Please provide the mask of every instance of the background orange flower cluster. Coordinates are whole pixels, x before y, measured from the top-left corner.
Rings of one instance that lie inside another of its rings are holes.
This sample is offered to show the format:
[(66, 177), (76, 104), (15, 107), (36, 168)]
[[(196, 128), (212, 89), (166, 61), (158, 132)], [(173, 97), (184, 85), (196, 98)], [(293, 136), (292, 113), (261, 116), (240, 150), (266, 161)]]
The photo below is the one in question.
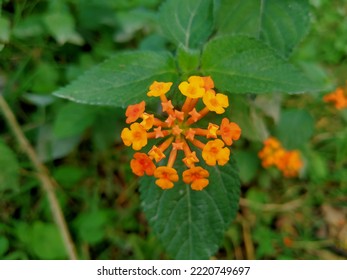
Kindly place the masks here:
[(257, 154), (262, 161), (262, 167), (267, 168), (273, 166), (277, 168), (282, 172), (285, 177), (297, 177), (300, 171), (303, 166), (303, 162), (301, 158), (300, 152), (297, 150), (285, 150), (282, 146), (278, 139), (274, 138), (275, 137), (270, 137), (264, 141), (264, 146), (262, 150)]

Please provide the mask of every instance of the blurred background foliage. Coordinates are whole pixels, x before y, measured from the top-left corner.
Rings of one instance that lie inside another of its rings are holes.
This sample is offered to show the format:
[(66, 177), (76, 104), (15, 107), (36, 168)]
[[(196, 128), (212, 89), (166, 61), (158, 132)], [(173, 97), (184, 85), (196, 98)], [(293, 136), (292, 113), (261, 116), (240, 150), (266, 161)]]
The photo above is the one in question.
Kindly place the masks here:
[[(89, 68), (121, 50), (134, 49), (161, 50), (174, 48), (158, 33), (159, 25), (155, 12), (162, 2), (158, 0), (64, 0), (55, 1), (25, 0), (0, 0), (0, 91), (12, 108), (26, 136), (59, 185), (56, 191), (81, 259), (166, 259), (167, 257), (150, 230), (141, 209), (137, 181), (129, 168), (130, 152), (121, 145), (120, 132), (124, 126), (124, 110), (107, 107), (91, 107), (56, 98), (50, 93), (73, 80)], [(227, 232), (216, 259), (347, 259), (347, 110), (340, 111), (322, 102), (322, 94), (287, 95), (237, 96), (231, 98), (232, 118), (243, 128), (243, 137), (233, 150), (238, 163), (242, 185), (242, 195), (238, 217)], [(0, 259), (67, 259), (58, 230), (52, 220), (48, 202), (30, 162), (20, 149), (4, 120), (0, 117)], [(311, 0), (312, 26), (309, 34), (296, 51), (294, 58), (311, 77), (333, 87), (346, 85), (347, 61), (347, 0)], [(271, 134), (279, 137), (286, 149), (300, 149), (305, 159), (305, 167), (299, 179), (284, 179), (276, 169), (262, 169), (257, 154), (262, 146), (262, 140)]]

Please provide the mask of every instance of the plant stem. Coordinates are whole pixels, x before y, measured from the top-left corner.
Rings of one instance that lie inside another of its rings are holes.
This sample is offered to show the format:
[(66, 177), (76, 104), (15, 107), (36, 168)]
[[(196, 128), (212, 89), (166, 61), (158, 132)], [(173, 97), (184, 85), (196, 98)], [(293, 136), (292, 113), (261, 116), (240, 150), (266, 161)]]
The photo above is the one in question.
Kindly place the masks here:
[(77, 259), (77, 256), (75, 247), (61, 208), (55, 193), (54, 187), (57, 187), (57, 184), (50, 175), (48, 170), (45, 165), (42, 164), (37, 155), (35, 151), (25, 136), (18, 123), (14, 114), (9, 106), (1, 94), (0, 95), (0, 107), (7, 122), (13, 133), (21, 148), (28, 157), (32, 163), (37, 172), (38, 179), (40, 180), (43, 189), (47, 196), (51, 210), (53, 218), (59, 230), (66, 250), (70, 259), (74, 260)]

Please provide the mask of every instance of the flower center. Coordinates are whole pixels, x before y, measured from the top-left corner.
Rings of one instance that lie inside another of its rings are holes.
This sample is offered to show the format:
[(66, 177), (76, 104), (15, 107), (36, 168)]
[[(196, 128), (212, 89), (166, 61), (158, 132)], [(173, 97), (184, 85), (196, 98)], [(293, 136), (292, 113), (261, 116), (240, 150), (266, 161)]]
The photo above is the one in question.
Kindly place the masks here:
[(210, 152), (214, 154), (218, 154), (219, 149), (215, 147), (212, 147), (210, 150)]
[(213, 106), (218, 107), (219, 105), (219, 103), (216, 98), (212, 98), (210, 101), (210, 102), (212, 105)]
[(137, 140), (141, 139), (141, 138), (143, 134), (142, 132), (138, 131), (137, 131), (133, 133), (133, 137)]

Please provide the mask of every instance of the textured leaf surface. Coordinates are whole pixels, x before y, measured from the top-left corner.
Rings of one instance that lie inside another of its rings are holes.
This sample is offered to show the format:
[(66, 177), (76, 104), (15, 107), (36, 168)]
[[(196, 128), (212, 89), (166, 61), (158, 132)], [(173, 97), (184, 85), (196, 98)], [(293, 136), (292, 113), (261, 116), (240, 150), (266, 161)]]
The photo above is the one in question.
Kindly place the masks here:
[(209, 42), (206, 46), (203, 52), (201, 68), (205, 75), (211, 75), (219, 89), (235, 93), (265, 93), (272, 92), (295, 93), (302, 93), (308, 91), (317, 90), (317, 87), (296, 68), (291, 64), (274, 53), (275, 52), (263, 43), (257, 40), (243, 36), (223, 36)]
[(213, 1), (209, 0), (167, 0), (161, 7), (159, 17), (159, 25), (160, 25), (164, 35), (171, 41), (177, 45), (183, 44), (187, 48), (196, 48), (206, 41), (212, 31), (213, 25), (213, 11), (212, 7)]
[(149, 86), (154, 80), (167, 81), (171, 81), (175, 80), (177, 76), (175, 63), (171, 55), (165, 52), (136, 51), (121, 53), (93, 68), (78, 79), (66, 87), (61, 89), (54, 93), (54, 95), (77, 102), (98, 105), (106, 105), (120, 107), (124, 107), (130, 104), (136, 103), (144, 99)]
[[(235, 163), (230, 163), (222, 167), (203, 167), (209, 170), (210, 174), (210, 184), (202, 191), (194, 191), (187, 185), (181, 181), (176, 184), (174, 188), (164, 191), (155, 185), (155, 178), (151, 177), (141, 179), (141, 197), (143, 208), (148, 220), (156, 235), (161, 241), (169, 255), (176, 259), (206, 259), (213, 255), (217, 250), (223, 237), (225, 231), (236, 214), (240, 192), (240, 185)], [(185, 167), (180, 166), (177, 173), (181, 174)]]
[(217, 22), (218, 34), (246, 34), (263, 40), (286, 56), (290, 54), (295, 46), (302, 40), (307, 33), (310, 25), (309, 10), (309, 6), (307, 0), (253, 0), (251, 1), (237, 0), (232, 1), (228, 0), (222, 0), (222, 2), (218, 16)]

